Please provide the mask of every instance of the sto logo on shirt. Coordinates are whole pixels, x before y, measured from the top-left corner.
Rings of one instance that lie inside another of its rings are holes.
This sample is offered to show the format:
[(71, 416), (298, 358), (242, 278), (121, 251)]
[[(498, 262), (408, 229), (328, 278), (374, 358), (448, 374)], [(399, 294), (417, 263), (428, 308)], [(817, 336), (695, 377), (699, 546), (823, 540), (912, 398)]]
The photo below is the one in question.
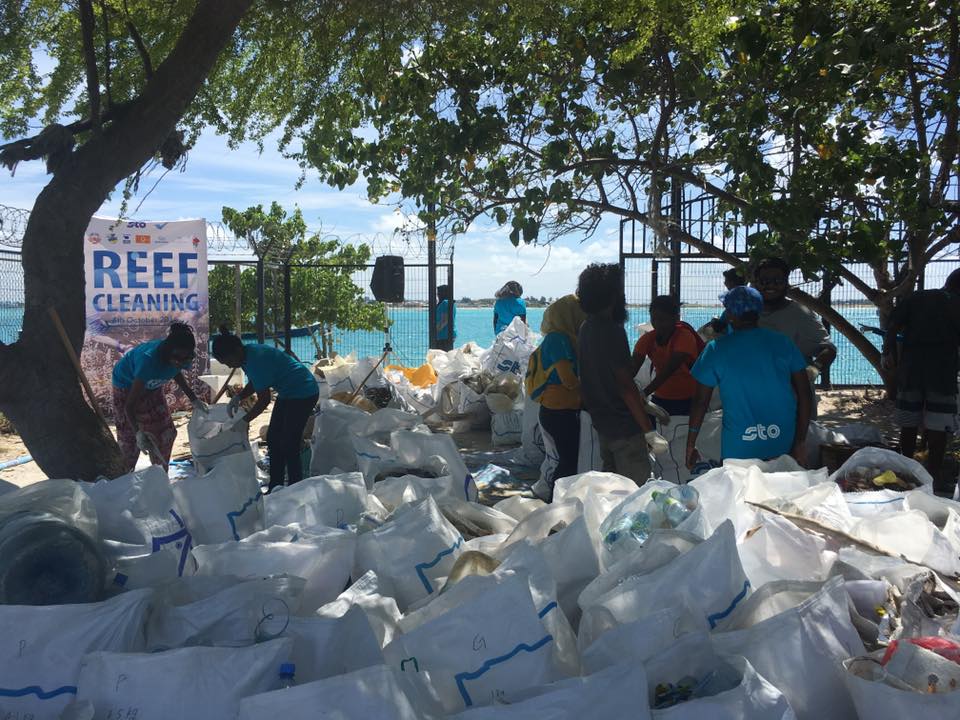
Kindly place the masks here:
[(781, 430), (778, 425), (773, 424), (769, 425), (757, 424), (746, 429), (742, 436), (743, 441), (750, 441), (759, 440), (763, 441), (769, 439), (776, 439), (781, 435)]

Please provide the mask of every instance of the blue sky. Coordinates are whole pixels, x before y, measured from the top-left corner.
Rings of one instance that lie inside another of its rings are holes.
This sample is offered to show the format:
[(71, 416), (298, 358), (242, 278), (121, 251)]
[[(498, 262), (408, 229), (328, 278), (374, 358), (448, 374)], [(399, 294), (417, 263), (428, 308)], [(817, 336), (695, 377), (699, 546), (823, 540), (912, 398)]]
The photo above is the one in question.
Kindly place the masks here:
[[(406, 217), (391, 205), (369, 203), (362, 181), (342, 191), (323, 184), (310, 172), (302, 189), (295, 189), (301, 171), (295, 161), (284, 158), (268, 139), (262, 155), (254, 143), (246, 143), (231, 151), (225, 139), (207, 132), (190, 153), (185, 172), (170, 171), (146, 198), (160, 174), (159, 170), (141, 180), (139, 194), (129, 202), (128, 215), (137, 220), (170, 220), (202, 217), (210, 221), (219, 221), (224, 204), (239, 209), (258, 204), (268, 205), (275, 200), (289, 210), (299, 206), (310, 229), (332, 233), (354, 242), (373, 241), (375, 249), (388, 249), (395, 229), (404, 223)], [(457, 297), (488, 297), (507, 280), (519, 280), (528, 295), (555, 297), (574, 291), (578, 272), (589, 262), (618, 260), (617, 221), (611, 218), (587, 241), (582, 236), (561, 238), (551, 246), (513, 248), (508, 239), (509, 227), (498, 229), (494, 223), (478, 222), (455, 241), (455, 281)], [(13, 177), (4, 172), (0, 178), (0, 203), (29, 209), (47, 179), (41, 162), (21, 164)], [(120, 207), (120, 191), (103, 205), (98, 214), (116, 217)], [(403, 244), (396, 240), (392, 243), (396, 249)], [(132, 213), (143, 200), (139, 212)]]

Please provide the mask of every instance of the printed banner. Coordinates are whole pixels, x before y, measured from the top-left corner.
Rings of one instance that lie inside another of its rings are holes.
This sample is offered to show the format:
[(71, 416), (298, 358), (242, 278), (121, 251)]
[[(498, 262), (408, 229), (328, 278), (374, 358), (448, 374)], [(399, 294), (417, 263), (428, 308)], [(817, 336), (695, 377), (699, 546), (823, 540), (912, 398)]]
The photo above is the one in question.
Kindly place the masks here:
[[(92, 217), (85, 236), (86, 318), (87, 326), (81, 362), (100, 405), (108, 417), (113, 417), (111, 369), (123, 353), (139, 343), (165, 337), (172, 321), (181, 321), (191, 326), (197, 341), (196, 359), (190, 371), (183, 372), (194, 390), (203, 397), (208, 396), (208, 387), (197, 379), (208, 368), (208, 274), (205, 220), (146, 222)], [(189, 404), (173, 381), (164, 387), (170, 411), (189, 408)]]

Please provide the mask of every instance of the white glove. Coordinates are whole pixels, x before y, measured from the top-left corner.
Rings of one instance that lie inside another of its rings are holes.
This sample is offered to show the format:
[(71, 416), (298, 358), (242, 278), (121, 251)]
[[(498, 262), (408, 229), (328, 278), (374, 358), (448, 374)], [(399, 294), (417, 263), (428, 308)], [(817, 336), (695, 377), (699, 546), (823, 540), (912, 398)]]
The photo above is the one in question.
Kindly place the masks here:
[(241, 400), (239, 395), (234, 395), (230, 400), (228, 404), (228, 416), (232, 418), (236, 414), (240, 408), (241, 404)]
[(141, 430), (136, 432), (136, 442), (138, 449), (150, 456), (158, 452), (156, 442), (150, 434)]
[(664, 425), (669, 425), (671, 418), (670, 414), (663, 408), (649, 400), (646, 400), (646, 408), (647, 412), (653, 415)]
[(199, 413), (204, 414), (209, 414), (209, 405), (201, 399), (197, 398), (192, 401), (193, 410)]
[(669, 442), (655, 430), (653, 430), (643, 435), (646, 441), (650, 450), (656, 455), (662, 454), (668, 452), (669, 448)]
[(811, 364), (806, 367), (806, 371), (811, 384), (815, 383), (820, 374), (820, 369), (814, 365)]

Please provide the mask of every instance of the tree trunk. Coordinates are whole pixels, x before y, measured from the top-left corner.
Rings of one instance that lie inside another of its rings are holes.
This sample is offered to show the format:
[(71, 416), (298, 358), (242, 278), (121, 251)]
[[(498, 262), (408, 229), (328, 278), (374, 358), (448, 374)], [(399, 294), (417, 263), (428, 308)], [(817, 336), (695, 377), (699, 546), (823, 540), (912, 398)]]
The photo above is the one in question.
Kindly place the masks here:
[(40, 468), (49, 476), (91, 480), (99, 476), (115, 477), (124, 471), (116, 442), (85, 401), (73, 367), (46, 311), (49, 306), (57, 309), (74, 350), (79, 354), (85, 333), (84, 235), (88, 222), (112, 189), (156, 153), (197, 93), (252, 0), (200, 0), (174, 48), (149, 81), (138, 99), (119, 117), (77, 149), (54, 172), (53, 178), (38, 196), (24, 234), (22, 255), (25, 299), (23, 330), (16, 344), (0, 347), (0, 410), (11, 419)]

